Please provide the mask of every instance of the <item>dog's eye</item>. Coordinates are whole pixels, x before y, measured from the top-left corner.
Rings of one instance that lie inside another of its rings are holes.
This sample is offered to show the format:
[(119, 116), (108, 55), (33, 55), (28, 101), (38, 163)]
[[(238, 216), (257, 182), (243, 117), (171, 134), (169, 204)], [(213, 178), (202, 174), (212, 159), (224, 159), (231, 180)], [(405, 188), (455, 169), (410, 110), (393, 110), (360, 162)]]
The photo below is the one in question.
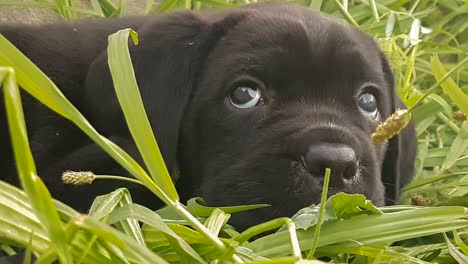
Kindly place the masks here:
[(261, 100), (261, 93), (259, 89), (257, 88), (253, 88), (246, 86), (240, 86), (235, 89), (231, 93), (229, 98), (232, 105), (238, 108), (244, 109), (251, 108), (257, 105)]
[(360, 112), (364, 115), (368, 117), (373, 119), (377, 119), (378, 117), (377, 101), (374, 95), (370, 93), (364, 93), (360, 95), (360, 96), (357, 104)]

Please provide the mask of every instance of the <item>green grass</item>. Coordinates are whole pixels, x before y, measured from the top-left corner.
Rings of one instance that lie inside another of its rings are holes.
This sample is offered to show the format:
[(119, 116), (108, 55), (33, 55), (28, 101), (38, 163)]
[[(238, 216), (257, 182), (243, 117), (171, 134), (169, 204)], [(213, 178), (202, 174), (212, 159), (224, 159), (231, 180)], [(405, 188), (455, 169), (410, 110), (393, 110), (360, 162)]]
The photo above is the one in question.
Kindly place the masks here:
[[(63, 263), (231, 263), (238, 262), (261, 263), (320, 263), (317, 258), (324, 262), (345, 263), (468, 263), (468, 129), (468, 122), (463, 113), (468, 113), (467, 21), (468, 5), (462, 1), (446, 0), (316, 1), (295, 1), (343, 19), (373, 35), (390, 59), (395, 74), (398, 94), (409, 107), (416, 125), (418, 145), (415, 179), (403, 189), (400, 205), (377, 208), (360, 195), (335, 195), (326, 200), (323, 196), (321, 205), (304, 208), (291, 218), (279, 218), (248, 229), (241, 234), (226, 223), (233, 212), (264, 206), (215, 208), (207, 207), (201, 198), (194, 198), (186, 205), (181, 204), (158, 149), (156, 140), (151, 132), (136, 84), (128, 49), (128, 38), (133, 37), (136, 45), (138, 36), (130, 29), (117, 32), (109, 37), (109, 62), (117, 95), (125, 117), (145, 164), (139, 164), (119, 147), (98, 133), (76, 108), (64, 97), (52, 81), (4, 38), (0, 35), (0, 85), (4, 95), (22, 190), (0, 181), (0, 254), (13, 255), (15, 246), (27, 248), (39, 257), (37, 263), (50, 263), (57, 258)], [(136, 181), (147, 187), (168, 206), (155, 212), (131, 202), (131, 194), (125, 189), (119, 189), (109, 194), (95, 199), (88, 215), (81, 215), (71, 208), (53, 199), (37, 174), (28, 143), (21, 103), (19, 86), (56, 112), (75, 124), (135, 177)], [(78, 8), (74, 0), (42, 0), (29, 2), (1, 1), (0, 6), (23, 5), (49, 9), (68, 20), (86, 16), (117, 17), (125, 15), (127, 1), (91, 0), (88, 8)], [(222, 0), (183, 1), (165, 0), (158, 4), (149, 0), (145, 14), (154, 15), (182, 8), (200, 9), (217, 7), (227, 8), (245, 3), (244, 1), (226, 2)], [(257, 239), (252, 239), (257, 235), (280, 227), (279, 232)]]

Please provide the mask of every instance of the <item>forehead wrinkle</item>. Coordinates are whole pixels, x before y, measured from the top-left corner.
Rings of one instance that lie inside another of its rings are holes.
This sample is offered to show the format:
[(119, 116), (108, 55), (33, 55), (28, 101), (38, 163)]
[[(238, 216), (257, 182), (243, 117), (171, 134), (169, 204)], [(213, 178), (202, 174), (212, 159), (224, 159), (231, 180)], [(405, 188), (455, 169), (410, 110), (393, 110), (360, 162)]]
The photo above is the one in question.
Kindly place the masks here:
[[(281, 14), (277, 16), (267, 13), (261, 13), (256, 10), (248, 13), (250, 15), (234, 27), (223, 39), (226, 45), (230, 45), (234, 47), (254, 49), (260, 50), (265, 49), (272, 51), (281, 52), (285, 53), (296, 50), (307, 50), (309, 43), (309, 36), (303, 19), (286, 15)], [(299, 49), (297, 44), (301, 44)]]
[(228, 73), (224, 75), (228, 80), (232, 79), (236, 75), (244, 73), (249, 74), (255, 77), (260, 78), (264, 78), (264, 68), (262, 64), (261, 60), (257, 54), (250, 53), (246, 52), (239, 52), (241, 53), (234, 54), (229, 58), (224, 58), (225, 60), (229, 60), (229, 70), (225, 72)]

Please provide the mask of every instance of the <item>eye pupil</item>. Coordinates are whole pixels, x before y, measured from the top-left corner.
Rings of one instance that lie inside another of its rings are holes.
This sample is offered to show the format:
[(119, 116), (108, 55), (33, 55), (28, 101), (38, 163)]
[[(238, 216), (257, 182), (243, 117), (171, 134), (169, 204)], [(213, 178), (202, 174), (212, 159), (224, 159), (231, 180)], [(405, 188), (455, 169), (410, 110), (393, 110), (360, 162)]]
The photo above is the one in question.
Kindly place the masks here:
[(378, 117), (377, 102), (377, 101), (374, 95), (370, 93), (364, 93), (360, 95), (360, 96), (357, 104), (360, 112), (364, 115), (373, 119), (375, 119)]
[(255, 90), (251, 88), (247, 87), (238, 87), (238, 88), (234, 90), (231, 96), (231, 99), (234, 103), (239, 104), (243, 104), (248, 102), (254, 98), (255, 98), (256, 94), (256, 88)]
[(360, 99), (360, 106), (366, 110), (371, 111), (373, 111), (376, 107), (376, 103), (375, 98), (373, 95), (366, 93), (367, 94), (363, 94)]
[(257, 105), (261, 99), (261, 94), (259, 89), (246, 86), (240, 86), (235, 89), (232, 92), (229, 98), (231, 104), (238, 108), (244, 109), (249, 108), (251, 108)]

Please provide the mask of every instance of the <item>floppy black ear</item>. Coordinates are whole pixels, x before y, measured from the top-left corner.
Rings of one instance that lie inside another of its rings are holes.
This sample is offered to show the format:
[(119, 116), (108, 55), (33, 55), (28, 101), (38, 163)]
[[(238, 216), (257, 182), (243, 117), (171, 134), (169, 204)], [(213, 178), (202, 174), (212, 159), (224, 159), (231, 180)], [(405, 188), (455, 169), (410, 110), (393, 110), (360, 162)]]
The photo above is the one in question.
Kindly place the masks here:
[[(183, 120), (184, 112), (197, 81), (198, 72), (203, 68), (204, 61), (212, 47), (216, 45), (218, 39), (239, 19), (235, 17), (229, 17), (218, 23), (213, 23), (206, 20), (193, 12), (179, 12), (156, 18), (148, 18), (141, 28), (135, 29), (139, 35), (139, 45), (129, 44), (131, 56), (137, 81), (145, 108), (166, 164), (170, 170), (176, 165), (176, 155), (180, 125)], [(98, 130), (106, 136), (129, 136), (127, 128), (115, 94), (111, 77), (107, 62), (107, 52), (103, 52), (99, 58), (90, 66), (86, 82), (86, 109), (82, 110), (91, 120)], [(123, 130), (125, 134), (121, 135)]]
[[(399, 190), (412, 179), (414, 172), (414, 165), (416, 153), (417, 141), (413, 121), (411, 121), (408, 126), (404, 129), (396, 136), (389, 140), (382, 168), (382, 177), (386, 192), (386, 204), (392, 204), (399, 200)], [(398, 96), (394, 88), (394, 81), (391, 69), (384, 55), (381, 53), (381, 58), (385, 77), (391, 88), (392, 104), (391, 109), (393, 113), (397, 109), (405, 109), (406, 107)]]

